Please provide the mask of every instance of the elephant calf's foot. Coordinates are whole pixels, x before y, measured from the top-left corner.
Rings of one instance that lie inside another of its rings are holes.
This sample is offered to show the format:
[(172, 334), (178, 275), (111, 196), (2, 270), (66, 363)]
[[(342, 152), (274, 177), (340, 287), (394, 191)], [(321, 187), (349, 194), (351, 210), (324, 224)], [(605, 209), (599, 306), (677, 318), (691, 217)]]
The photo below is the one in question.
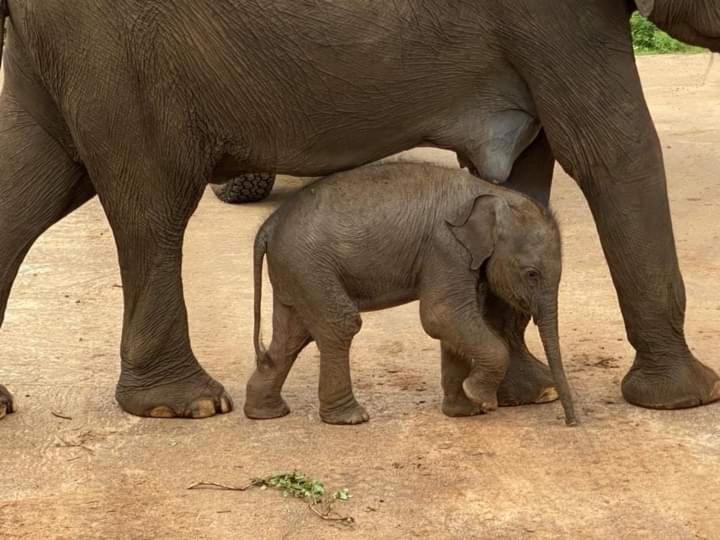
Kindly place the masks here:
[(7, 389), (2, 385), (0, 385), (0, 420), (4, 418), (8, 414), (15, 412), (15, 407), (13, 397)]
[(364, 407), (362, 406), (352, 396), (352, 399), (338, 406), (325, 407), (321, 405), (320, 412), (320, 416), (323, 422), (330, 424), (343, 425), (354, 425), (364, 423), (369, 421), (369, 415)]
[(462, 396), (453, 397), (445, 396), (443, 399), (442, 410), (445, 415), (449, 417), (464, 417), (480, 415), (484, 412), (479, 405), (469, 400), (466, 396), (462, 395)]
[(116, 389), (116, 400), (125, 411), (138, 416), (160, 418), (204, 418), (233, 411), (233, 401), (221, 385), (200, 369), (194, 376), (175, 382), (143, 387), (138, 383), (134, 386), (123, 385), (121, 380)]
[(479, 406), (481, 413), (488, 413), (498, 408), (497, 391), (490, 385), (485, 384), (477, 380), (472, 376), (463, 382), (462, 386), (465, 393), (468, 398)]
[(654, 359), (649, 362), (644, 354), (638, 353), (634, 365), (622, 381), (622, 394), (629, 403), (643, 407), (657, 409), (678, 409), (699, 406), (720, 400), (720, 379), (716, 373), (693, 357), (688, 351), (683, 358), (673, 358), (659, 362)]
[(255, 371), (247, 384), (246, 393), (246, 401), (244, 407), (244, 413), (248, 418), (261, 420), (277, 418), (285, 416), (290, 413), (290, 409), (282, 397), (275, 383), (261, 372)]
[(559, 396), (555, 388), (553, 378), (548, 367), (527, 352), (513, 350), (507, 372), (498, 390), (498, 403), (502, 407), (547, 403), (557, 400)]

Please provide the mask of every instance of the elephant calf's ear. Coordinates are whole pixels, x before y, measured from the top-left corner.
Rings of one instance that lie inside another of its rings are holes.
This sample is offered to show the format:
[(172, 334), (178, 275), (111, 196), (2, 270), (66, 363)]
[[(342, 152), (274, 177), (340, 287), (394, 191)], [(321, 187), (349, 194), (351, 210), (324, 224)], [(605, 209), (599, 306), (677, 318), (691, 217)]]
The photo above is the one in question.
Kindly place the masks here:
[(499, 206), (506, 203), (497, 197), (489, 195), (483, 195), (470, 202), (459, 214), (456, 220), (447, 222), (450, 229), (457, 240), (471, 254), (471, 270), (478, 270), (493, 253), (497, 241), (498, 229), (498, 214)]
[(650, 17), (654, 9), (655, 4), (655, 0), (636, 0), (636, 6), (641, 15), (645, 17)]

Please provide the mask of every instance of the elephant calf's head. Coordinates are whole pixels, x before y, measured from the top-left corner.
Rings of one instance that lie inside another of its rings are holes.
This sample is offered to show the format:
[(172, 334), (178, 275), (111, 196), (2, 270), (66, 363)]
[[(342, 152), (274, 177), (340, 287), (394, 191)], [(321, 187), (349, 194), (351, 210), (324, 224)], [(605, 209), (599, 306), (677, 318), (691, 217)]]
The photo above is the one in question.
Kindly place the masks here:
[(674, 37), (689, 44), (708, 48), (715, 52), (720, 52), (720, 1), (716, 0), (635, 0), (638, 11)]
[(485, 264), (488, 285), (495, 294), (519, 310), (531, 314), (537, 325), (566, 415), (566, 424), (573, 425), (577, 423), (572, 398), (562, 365), (558, 331), (558, 296), (561, 273), (561, 238), (557, 222), (553, 215), (530, 200), (513, 197), (509, 199), (492, 195), (483, 195), (472, 201), (450, 227), (456, 239), (469, 252), (471, 269), (478, 270)]
[(537, 320), (544, 314), (552, 312), (556, 304), (561, 272), (561, 240), (556, 220), (552, 214), (529, 200), (508, 202), (505, 198), (492, 195), (483, 195), (471, 202), (450, 227), (454, 235), (470, 254), (472, 270), (477, 270), (485, 263), (488, 283), (493, 292), (518, 309), (530, 314)]

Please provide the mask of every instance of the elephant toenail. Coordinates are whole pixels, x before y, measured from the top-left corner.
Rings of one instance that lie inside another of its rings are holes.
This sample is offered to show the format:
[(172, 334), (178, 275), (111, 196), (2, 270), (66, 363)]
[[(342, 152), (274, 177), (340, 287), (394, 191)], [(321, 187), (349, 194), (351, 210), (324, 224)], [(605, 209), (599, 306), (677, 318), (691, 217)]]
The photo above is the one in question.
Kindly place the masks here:
[(538, 404), (544, 403), (548, 403), (560, 399), (556, 389), (553, 387), (549, 387), (544, 389), (540, 396), (534, 402)]
[(233, 410), (233, 405), (231, 399), (228, 397), (223, 396), (220, 400), (221, 411), (223, 414), (228, 413)]
[(4, 418), (6, 416), (7, 412), (7, 407), (5, 404), (1, 404), (3, 405), (0, 405), (0, 420)]
[(717, 381), (714, 386), (713, 389), (710, 394), (710, 401), (715, 401), (720, 400), (720, 381)]
[(173, 410), (166, 406), (158, 406), (150, 411), (149, 416), (155, 418), (173, 418), (176, 416)]
[(215, 406), (212, 400), (208, 399), (201, 399), (194, 402), (192, 406), (191, 413), (192, 418), (206, 418), (215, 415)]
[(496, 410), (498, 406), (496, 401), (494, 402), (482, 402), (480, 405), (481, 410), (486, 413), (488, 413)]

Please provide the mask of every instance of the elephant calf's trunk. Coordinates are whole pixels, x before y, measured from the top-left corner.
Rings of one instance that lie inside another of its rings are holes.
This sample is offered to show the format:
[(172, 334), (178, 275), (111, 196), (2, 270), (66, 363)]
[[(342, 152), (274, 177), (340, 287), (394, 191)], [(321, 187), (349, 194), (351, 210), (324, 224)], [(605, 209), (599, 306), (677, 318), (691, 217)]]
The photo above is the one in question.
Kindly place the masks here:
[(559, 345), (558, 327), (557, 318), (557, 311), (555, 314), (547, 317), (538, 325), (541, 339), (543, 344), (548, 362), (565, 414), (565, 421), (568, 426), (576, 426), (578, 423), (574, 408), (574, 404), (570, 388), (564, 370)]
[(2, 63), (3, 51), (5, 36), (4, 38), (5, 30), (5, 18), (9, 15), (7, 7), (7, 0), (0, 0), (0, 67), (2, 67)]

